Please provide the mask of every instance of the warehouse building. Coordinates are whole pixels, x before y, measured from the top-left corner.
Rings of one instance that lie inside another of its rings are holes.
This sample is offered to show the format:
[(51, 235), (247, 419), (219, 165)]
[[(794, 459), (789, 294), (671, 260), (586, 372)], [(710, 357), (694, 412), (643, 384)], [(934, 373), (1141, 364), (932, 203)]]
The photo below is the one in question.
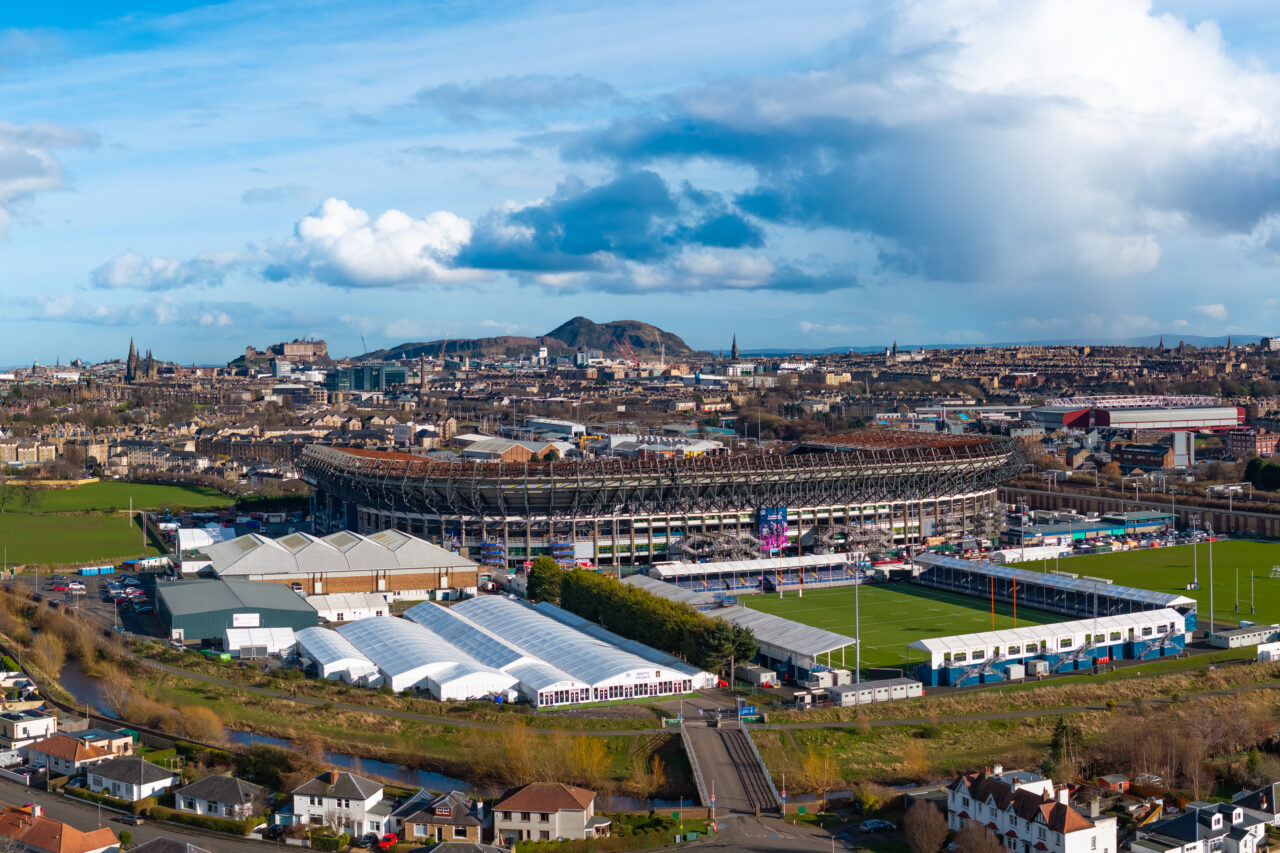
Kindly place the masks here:
[(1086, 396), (1045, 401), (1046, 405), (1031, 409), (1027, 418), (1042, 424), (1048, 429), (1086, 429), (1100, 428), (1173, 431), (1198, 431), (1203, 430), (1224, 431), (1238, 429), (1245, 421), (1245, 412), (1242, 407), (1224, 404), (1220, 398), (1194, 396), (1143, 395), (1114, 395), (1110, 396)]
[(222, 641), (228, 628), (290, 628), (295, 631), (318, 625), (318, 613), (304, 599), (285, 586), (239, 580), (197, 580), (158, 585), (156, 599), (156, 614), (167, 636), (185, 642)]
[(198, 572), (202, 576), (283, 584), (309, 596), (345, 593), (375, 593), (393, 600), (453, 600), (477, 593), (477, 564), (445, 549), (399, 530), (385, 530), (365, 536), (343, 530), (320, 539), (301, 531), (276, 539), (253, 533), (202, 548), (203, 566)]

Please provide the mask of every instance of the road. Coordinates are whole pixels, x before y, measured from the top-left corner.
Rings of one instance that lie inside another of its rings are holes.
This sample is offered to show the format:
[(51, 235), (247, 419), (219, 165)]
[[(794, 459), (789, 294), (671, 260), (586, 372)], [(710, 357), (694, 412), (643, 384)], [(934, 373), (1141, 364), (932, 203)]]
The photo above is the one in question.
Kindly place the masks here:
[(121, 831), (130, 831), (134, 845), (157, 837), (165, 837), (189, 843), (217, 853), (267, 853), (274, 843), (247, 839), (240, 839), (224, 834), (200, 832), (176, 825), (147, 822), (140, 826), (127, 826), (114, 819), (119, 815), (107, 809), (99, 810), (98, 806), (0, 779), (0, 800), (16, 805), (35, 803), (41, 806), (46, 816), (69, 824), (86, 832), (100, 826), (109, 826), (118, 836)]

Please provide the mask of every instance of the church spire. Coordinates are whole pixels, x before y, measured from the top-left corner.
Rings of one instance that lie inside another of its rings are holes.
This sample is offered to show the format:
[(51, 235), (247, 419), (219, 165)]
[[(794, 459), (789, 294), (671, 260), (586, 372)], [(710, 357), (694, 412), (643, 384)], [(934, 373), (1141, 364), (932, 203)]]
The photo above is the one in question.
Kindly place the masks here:
[(731, 359), (736, 360), (739, 358), (739, 353), (738, 346), (736, 340), (736, 332), (733, 336), (731, 350)]
[(897, 353), (897, 349), (896, 338), (893, 342), (892, 347), (891, 354), (896, 357)]
[(1161, 335), (1159, 339), (1158, 348), (1158, 352), (1164, 352), (1163, 336)]

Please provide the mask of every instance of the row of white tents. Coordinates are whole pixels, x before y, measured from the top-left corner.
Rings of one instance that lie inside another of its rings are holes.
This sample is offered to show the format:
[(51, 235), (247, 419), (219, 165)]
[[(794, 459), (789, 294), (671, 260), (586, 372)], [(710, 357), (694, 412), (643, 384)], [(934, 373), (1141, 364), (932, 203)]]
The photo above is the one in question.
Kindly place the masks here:
[(540, 707), (656, 696), (672, 696), (715, 685), (715, 677), (662, 652), (618, 636), (547, 603), (534, 606), (499, 596), (481, 596), (447, 608), (427, 601), (407, 610), (402, 618), (385, 616), (362, 619), (333, 629), (312, 627), (297, 632), (297, 652), (321, 677), (367, 686), (389, 685), (393, 691), (418, 690), (442, 700), (467, 700), (497, 696), (510, 701), (520, 697)]

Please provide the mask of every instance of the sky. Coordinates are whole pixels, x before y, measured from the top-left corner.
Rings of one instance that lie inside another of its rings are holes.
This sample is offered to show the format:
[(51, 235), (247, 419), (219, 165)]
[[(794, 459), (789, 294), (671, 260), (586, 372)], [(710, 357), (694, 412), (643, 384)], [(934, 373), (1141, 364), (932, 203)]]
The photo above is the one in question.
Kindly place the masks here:
[(1113, 0), (936, 0), (932, 2), (490, 2), (100, 0), (57, 4), (9, 4), (0, 23), (0, 364), (123, 358), (130, 338), (163, 359), (224, 363), (248, 346), (316, 335), (342, 356), (417, 339), (543, 334), (573, 316), (650, 321), (702, 348), (799, 348), (1049, 340), (1280, 333), (1280, 15), (1265, 3)]

